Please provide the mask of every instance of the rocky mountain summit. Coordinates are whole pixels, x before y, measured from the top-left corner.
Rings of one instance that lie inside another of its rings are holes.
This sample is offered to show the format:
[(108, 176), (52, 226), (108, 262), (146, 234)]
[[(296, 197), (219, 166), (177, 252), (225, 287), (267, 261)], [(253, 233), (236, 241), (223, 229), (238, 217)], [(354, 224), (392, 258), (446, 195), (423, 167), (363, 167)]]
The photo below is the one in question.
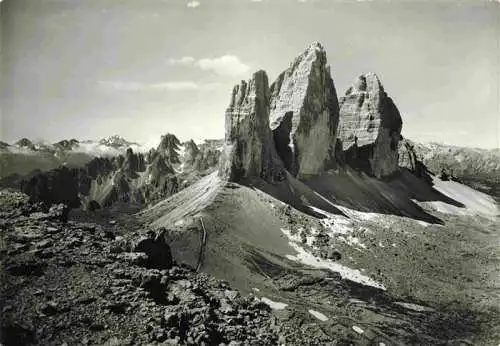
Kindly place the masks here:
[(99, 143), (106, 146), (110, 147), (117, 148), (129, 147), (133, 145), (138, 145), (138, 143), (132, 142), (130, 142), (123, 138), (118, 135), (111, 135), (113, 136), (106, 137), (99, 140)]
[(263, 71), (257, 71), (248, 82), (243, 81), (233, 88), (230, 104), (226, 112), (226, 141), (230, 147), (229, 159), (230, 165), (229, 173), (224, 171), (224, 175), (228, 175), (229, 180), (238, 180), (257, 177), (270, 181), (280, 180), (284, 174), (282, 163), (278, 158), (269, 124), (269, 99), (270, 95), (267, 74)]
[[(234, 87), (226, 117), (226, 141), (232, 145), (231, 158), (232, 162), (231, 179), (244, 178), (251, 176), (260, 177), (269, 181), (282, 180), (282, 167), (299, 180), (307, 180), (340, 166), (348, 166), (380, 179), (398, 171), (398, 147), (402, 126), (401, 116), (393, 101), (386, 93), (378, 77), (372, 73), (360, 75), (339, 102), (324, 50), (320, 43), (314, 42), (300, 55), (289, 66), (267, 90), (267, 76), (264, 71), (257, 71), (251, 80)], [(269, 127), (273, 135), (269, 139)]]
[(398, 170), (398, 147), (402, 126), (402, 120), (398, 110), (391, 99), (386, 93), (378, 77), (372, 73), (360, 75), (354, 84), (346, 91), (346, 95), (340, 100), (340, 122), (338, 139), (344, 153), (343, 158), (348, 165), (367, 171), (378, 177), (388, 176)]
[(332, 166), (333, 162), (336, 134), (339, 115), (339, 110), (336, 91), (330, 72), (330, 68), (327, 64), (326, 53), (321, 44), (314, 42), (306, 50), (291, 63), (289, 68), (281, 73), (270, 88), (270, 124), (278, 152), (288, 171), (296, 176), (303, 177), (320, 173)]
[(199, 146), (192, 140), (191, 140), (184, 143), (183, 150), (184, 148), (182, 162), (184, 170), (198, 171), (204, 171), (208, 169), (217, 165), (221, 151), (218, 149), (218, 145), (213, 146), (213, 143), (203, 143)]

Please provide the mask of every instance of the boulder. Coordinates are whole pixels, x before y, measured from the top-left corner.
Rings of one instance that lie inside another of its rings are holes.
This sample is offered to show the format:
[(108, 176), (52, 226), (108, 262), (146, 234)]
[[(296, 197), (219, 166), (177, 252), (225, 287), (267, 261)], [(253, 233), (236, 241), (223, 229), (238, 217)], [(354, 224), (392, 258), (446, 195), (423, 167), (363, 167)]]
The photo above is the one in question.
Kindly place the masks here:
[(335, 141), (339, 115), (339, 109), (336, 91), (327, 62), (326, 53), (321, 44), (314, 42), (299, 56), (294, 60), (288, 69), (281, 73), (277, 79), (270, 87), (270, 124), (276, 144), (276, 148), (288, 171), (299, 178), (303, 178), (321, 173), (334, 165)]
[(153, 233), (143, 236), (133, 242), (131, 247), (131, 251), (135, 252), (144, 253), (147, 255), (147, 266), (152, 268), (161, 269), (169, 269), (173, 266), (173, 262), (172, 255), (170, 247), (167, 243), (163, 232), (155, 236)]
[(398, 143), (401, 135), (402, 121), (400, 114), (393, 101), (386, 93), (378, 77), (373, 72), (360, 75), (353, 85), (347, 90), (346, 94), (340, 101), (340, 120), (337, 146), (342, 154), (338, 159), (353, 167), (364, 171), (379, 178), (393, 174), (398, 168)]

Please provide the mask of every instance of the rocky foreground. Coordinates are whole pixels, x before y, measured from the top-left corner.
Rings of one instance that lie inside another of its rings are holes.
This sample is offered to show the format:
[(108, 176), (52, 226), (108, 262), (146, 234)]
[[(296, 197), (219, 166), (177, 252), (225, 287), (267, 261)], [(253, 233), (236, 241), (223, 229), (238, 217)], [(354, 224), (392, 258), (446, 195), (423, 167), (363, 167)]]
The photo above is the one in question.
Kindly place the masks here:
[(196, 272), (190, 268), (173, 263), (168, 246), (161, 236), (132, 234), (124, 235), (118, 231), (94, 224), (65, 221), (65, 215), (53, 207), (49, 213), (39, 205), (29, 205), (24, 194), (2, 191), (0, 195), (1, 213), (1, 227), (2, 285), (1, 289), (2, 329), (1, 338), (4, 346), (37, 344), (50, 345), (98, 344), (115, 345), (162, 344), (207, 345), (277, 344), (278, 338), (270, 308), (252, 295), (242, 296), (226, 283)]

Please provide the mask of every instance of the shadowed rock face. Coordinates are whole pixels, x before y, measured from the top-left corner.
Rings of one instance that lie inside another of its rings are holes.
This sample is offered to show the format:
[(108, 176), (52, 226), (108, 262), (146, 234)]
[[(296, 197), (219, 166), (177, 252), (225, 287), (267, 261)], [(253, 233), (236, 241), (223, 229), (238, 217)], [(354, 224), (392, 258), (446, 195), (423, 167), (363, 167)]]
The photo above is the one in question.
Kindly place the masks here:
[(23, 139), (18, 140), (15, 144), (20, 147), (25, 148), (32, 149), (30, 150), (35, 150), (35, 146), (34, 145), (30, 140), (26, 138), (21, 138)]
[(392, 100), (385, 92), (376, 74), (369, 73), (359, 76), (354, 85), (349, 88), (340, 102), (340, 121), (338, 137), (341, 141), (337, 142), (343, 152), (343, 157), (338, 159), (353, 167), (363, 170), (379, 178), (390, 175), (398, 170), (398, 144), (402, 127), (402, 120), (399, 112)]
[(136, 177), (136, 172), (141, 172), (145, 170), (145, 165), (144, 156), (141, 154), (134, 153), (132, 149), (128, 148), (126, 152), (124, 164), (123, 162), (123, 170), (131, 177)]
[(182, 167), (183, 171), (187, 172), (191, 172), (196, 171), (201, 173), (210, 170), (216, 169), (219, 159), (220, 151), (215, 148), (212, 144), (203, 143), (199, 146), (192, 140), (191, 140), (184, 143), (183, 163)]
[(226, 146), (220, 171), (222, 175), (233, 181), (237, 181), (252, 177), (259, 177), (269, 181), (281, 180), (284, 175), (283, 166), (277, 155), (274, 145), (271, 131), (269, 127), (269, 90), (267, 74), (263, 71), (257, 71), (248, 82), (243, 81), (234, 87), (231, 97), (230, 104), (226, 112), (226, 132), (225, 136)]
[(178, 138), (174, 135), (169, 133), (161, 137), (161, 141), (156, 150), (156, 152), (164, 158), (167, 158), (171, 164), (180, 164), (179, 153), (178, 153), (181, 144)]
[(184, 162), (184, 166), (191, 167), (194, 165), (197, 157), (200, 153), (200, 150), (196, 144), (192, 139), (184, 144), (184, 158), (183, 156)]
[(17, 187), (30, 196), (31, 200), (37, 202), (43, 202), (49, 205), (55, 203), (63, 203), (74, 208), (81, 206), (89, 210), (93, 210), (110, 205), (118, 201), (142, 203), (148, 202), (168, 196), (178, 191), (178, 182), (173, 168), (170, 163), (169, 158), (156, 150), (152, 150), (149, 156), (148, 167), (146, 167), (146, 159), (142, 153), (134, 153), (130, 147), (124, 155), (103, 158), (99, 157), (95, 158), (82, 168), (71, 168), (64, 167), (46, 172), (37, 172), (25, 177), (20, 177), (18, 182), (14, 181), (12, 185)]
[(75, 139), (65, 140), (67, 139), (63, 140), (62, 140), (56, 143), (54, 143), (54, 147), (61, 150), (72, 150), (77, 147), (78, 147), (79, 143), (79, 141)]
[(432, 183), (432, 178), (428, 169), (422, 161), (417, 152), (413, 143), (409, 140), (401, 136), (398, 146), (398, 163), (399, 167), (406, 168), (416, 176), (423, 179), (429, 183)]
[(294, 60), (288, 69), (281, 73), (275, 82), (271, 85), (270, 116), (270, 125), (273, 132), (279, 154), (289, 171), (295, 176), (302, 177), (319, 174), (332, 166), (334, 162), (335, 141), (338, 122), (339, 112), (337, 97), (329, 66), (327, 66), (326, 52), (320, 44), (315, 42), (309, 46), (305, 52)]

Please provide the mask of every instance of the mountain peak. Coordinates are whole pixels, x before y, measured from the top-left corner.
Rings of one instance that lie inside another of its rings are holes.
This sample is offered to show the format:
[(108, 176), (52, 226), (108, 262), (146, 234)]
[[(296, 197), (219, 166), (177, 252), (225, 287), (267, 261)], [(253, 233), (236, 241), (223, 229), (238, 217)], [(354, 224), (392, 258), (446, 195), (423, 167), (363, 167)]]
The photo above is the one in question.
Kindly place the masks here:
[[(279, 142), (277, 146), (281, 148), (278, 152), (284, 161), (287, 169), (294, 175), (314, 175), (323, 171), (327, 166), (331, 166), (331, 146), (335, 141), (335, 135), (338, 122), (338, 106), (337, 95), (327, 62), (326, 53), (322, 45), (318, 42), (313, 42), (302, 54), (295, 58), (288, 68), (279, 75), (277, 79), (270, 87), (271, 96), (270, 107), (270, 126)], [(310, 136), (309, 133), (317, 133), (319, 136)]]
[(118, 147), (129, 146), (136, 143), (129, 142), (122, 137), (118, 135), (113, 135), (101, 139), (100, 141), (99, 139), (99, 144), (100, 144), (112, 147)]
[(386, 93), (376, 73), (364, 73), (357, 77), (354, 83), (349, 87), (340, 103), (340, 124), (338, 135), (345, 156), (341, 161), (345, 160), (349, 165), (369, 172), (380, 178), (381, 177), (390, 175), (398, 170), (398, 144), (402, 127), (402, 118), (392, 99)]
[(356, 92), (376, 91), (383, 90), (383, 87), (377, 74), (370, 72), (359, 75), (348, 90), (347, 93)]
[(308, 47), (306, 51), (322, 51), (324, 52), (325, 50), (322, 44), (318, 41), (313, 41)]

